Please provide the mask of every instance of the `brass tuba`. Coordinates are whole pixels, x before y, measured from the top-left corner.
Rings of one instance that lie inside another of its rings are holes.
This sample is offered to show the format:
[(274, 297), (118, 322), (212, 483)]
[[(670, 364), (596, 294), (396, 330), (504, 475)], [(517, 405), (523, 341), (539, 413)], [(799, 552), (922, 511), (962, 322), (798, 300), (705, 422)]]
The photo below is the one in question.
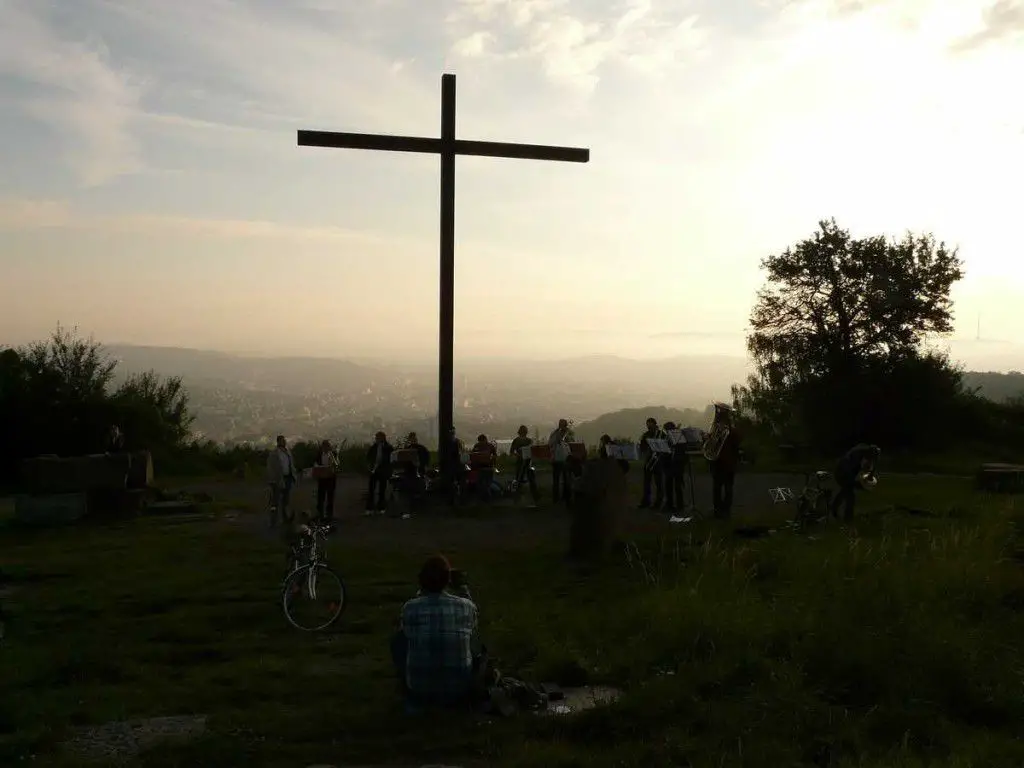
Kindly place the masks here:
[(717, 422), (712, 425), (710, 432), (705, 434), (702, 445), (702, 452), (705, 458), (709, 461), (716, 461), (731, 431), (729, 426), (722, 422)]

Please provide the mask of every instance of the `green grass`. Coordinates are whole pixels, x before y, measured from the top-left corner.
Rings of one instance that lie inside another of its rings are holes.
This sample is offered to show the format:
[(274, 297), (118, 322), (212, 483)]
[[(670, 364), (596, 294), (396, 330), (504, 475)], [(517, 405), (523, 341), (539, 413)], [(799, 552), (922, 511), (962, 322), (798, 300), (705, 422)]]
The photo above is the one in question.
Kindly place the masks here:
[[(1024, 719), (1024, 666), (1019, 649), (1024, 632), (1024, 551), (1012, 498), (974, 497), (960, 480), (940, 479), (924, 484), (895, 478), (851, 532), (833, 528), (809, 538), (786, 533), (753, 540), (734, 537), (728, 527), (707, 524), (634, 540), (640, 557), (615, 556), (599, 567), (572, 566), (563, 561), (564, 541), (529, 550), (504, 541), (471, 552), (454, 547), (447, 554), (468, 572), (481, 609), (485, 640), (505, 669), (527, 680), (620, 685), (627, 694), (613, 706), (564, 719), (523, 717), (486, 723), (458, 716), (413, 718), (400, 714), (386, 643), (424, 552), (414, 545), (372, 551), (339, 535), (329, 555), (349, 582), (350, 600), (340, 630), (325, 636), (304, 636), (285, 626), (276, 598), (284, 558), (281, 546), (217, 522), (178, 523), (147, 519), (113, 527), (1, 534), (2, 568), (17, 590), (3, 600), (11, 616), (0, 668), (0, 765), (14, 765), (34, 754), (38, 765), (67, 766), (50, 750), (73, 726), (126, 718), (195, 713), (210, 714), (209, 735), (189, 745), (162, 748), (138, 757), (136, 766), (279, 766), (429, 763), (541, 766), (1010, 766), (1024, 764), (1020, 724)], [(937, 518), (880, 512), (894, 503), (932, 510)]]

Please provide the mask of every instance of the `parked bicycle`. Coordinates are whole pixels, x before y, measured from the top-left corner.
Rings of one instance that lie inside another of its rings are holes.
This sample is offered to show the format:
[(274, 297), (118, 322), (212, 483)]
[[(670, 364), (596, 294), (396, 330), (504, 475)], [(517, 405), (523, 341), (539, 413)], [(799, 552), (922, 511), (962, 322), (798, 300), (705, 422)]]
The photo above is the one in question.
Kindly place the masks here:
[(333, 625), (340, 617), (346, 605), (346, 588), (342, 577), (328, 566), (324, 549), (327, 537), (334, 529), (332, 525), (316, 522), (301, 525), (298, 540), (292, 545), (288, 554), (288, 573), (284, 580), (282, 592), (282, 606), (285, 617), (291, 625), (300, 630), (312, 632), (323, 630)]
[(805, 532), (808, 528), (826, 521), (830, 513), (830, 505), (835, 491), (826, 485), (832, 477), (832, 473), (819, 470), (804, 472), (804, 486), (799, 494), (794, 494), (792, 489), (783, 487), (771, 489), (770, 493), (774, 503), (793, 503), (795, 507), (795, 514), (793, 519), (786, 524), (796, 532)]

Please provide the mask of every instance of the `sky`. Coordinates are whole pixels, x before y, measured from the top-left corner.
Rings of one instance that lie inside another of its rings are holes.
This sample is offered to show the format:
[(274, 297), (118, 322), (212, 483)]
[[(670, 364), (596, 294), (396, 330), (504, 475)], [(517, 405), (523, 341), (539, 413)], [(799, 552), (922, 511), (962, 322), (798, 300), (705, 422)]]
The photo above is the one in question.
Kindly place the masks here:
[(821, 219), (832, 217), (858, 235), (925, 231), (960, 248), (967, 276), (956, 288), (955, 355), (1023, 348), (1024, 314), (1016, 310), (1024, 285), (1016, 220), (1024, 202), (1024, 0), (360, 0), (0, 0), (0, 340), (15, 344), (47, 335), (59, 323), (109, 343), (170, 345), (264, 354), (435, 357), (437, 346), (439, 160), (433, 156), (297, 147), (296, 129), (438, 135), (441, 73), (456, 73), (458, 137), (589, 147), (589, 165), (470, 157), (457, 160), (456, 356), (552, 358), (594, 353), (641, 357), (694, 353), (740, 354), (763, 258), (811, 235)]

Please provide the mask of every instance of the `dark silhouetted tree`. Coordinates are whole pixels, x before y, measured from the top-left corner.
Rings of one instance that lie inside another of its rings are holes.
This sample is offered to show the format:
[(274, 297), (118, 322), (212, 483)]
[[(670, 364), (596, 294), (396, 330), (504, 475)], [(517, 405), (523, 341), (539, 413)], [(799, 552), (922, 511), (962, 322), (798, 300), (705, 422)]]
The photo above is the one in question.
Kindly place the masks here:
[[(940, 402), (947, 406), (960, 390), (960, 374), (943, 355), (925, 351), (927, 339), (952, 331), (951, 286), (964, 275), (957, 251), (927, 235), (908, 234), (898, 241), (882, 236), (855, 239), (832, 220), (821, 222), (815, 236), (761, 262), (767, 278), (751, 313), (747, 345), (757, 370), (745, 387), (734, 389), (734, 400), (743, 413), (781, 433), (834, 449), (853, 439), (882, 439), (880, 429), (891, 442), (913, 441), (925, 403), (931, 418)], [(899, 409), (916, 401), (917, 416), (910, 418)]]
[(48, 340), (32, 343), (21, 349), (6, 349), (0, 352), (0, 421), (4, 426), (4, 439), (0, 444), (0, 480), (9, 483), (15, 479), (21, 459), (41, 454), (74, 455), (104, 450), (111, 425), (120, 425), (126, 434), (126, 449), (149, 448), (158, 454), (181, 447), (188, 439), (192, 418), (189, 413), (187, 394), (178, 378), (160, 379), (151, 373), (130, 375), (117, 389), (111, 388), (117, 362), (108, 358), (99, 342), (78, 337), (75, 331), (59, 327)]

